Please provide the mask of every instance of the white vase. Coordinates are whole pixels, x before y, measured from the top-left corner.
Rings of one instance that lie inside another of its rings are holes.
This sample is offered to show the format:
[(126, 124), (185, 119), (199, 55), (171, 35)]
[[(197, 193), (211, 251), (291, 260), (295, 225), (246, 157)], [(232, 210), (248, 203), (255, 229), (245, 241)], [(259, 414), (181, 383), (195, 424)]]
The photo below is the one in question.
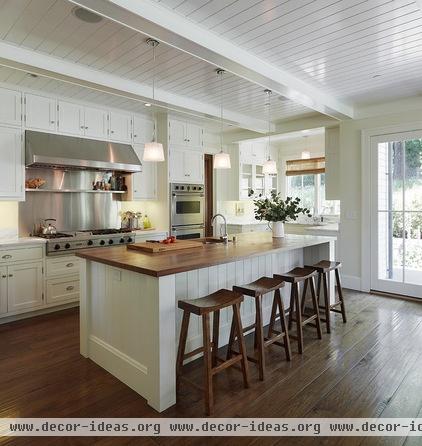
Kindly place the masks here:
[(273, 238), (282, 238), (285, 236), (284, 227), (284, 223), (282, 222), (271, 222), (269, 225), (272, 230), (272, 234)]

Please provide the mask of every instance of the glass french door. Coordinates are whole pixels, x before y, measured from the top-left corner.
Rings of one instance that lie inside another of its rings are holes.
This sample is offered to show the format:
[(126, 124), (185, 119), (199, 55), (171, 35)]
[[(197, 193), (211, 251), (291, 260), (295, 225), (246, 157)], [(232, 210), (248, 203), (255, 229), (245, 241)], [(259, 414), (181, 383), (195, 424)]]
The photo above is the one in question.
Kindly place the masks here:
[(371, 289), (379, 291), (422, 298), (422, 131), (417, 131), (397, 134), (384, 135), (371, 138), (371, 252)]

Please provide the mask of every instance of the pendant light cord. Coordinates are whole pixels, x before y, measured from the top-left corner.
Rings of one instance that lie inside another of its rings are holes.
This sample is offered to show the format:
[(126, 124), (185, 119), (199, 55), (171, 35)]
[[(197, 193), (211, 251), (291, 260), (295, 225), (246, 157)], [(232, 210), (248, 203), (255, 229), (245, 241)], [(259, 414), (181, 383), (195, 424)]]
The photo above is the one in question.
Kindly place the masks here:
[[(152, 88), (153, 106), (154, 108), (155, 98), (155, 73), (156, 57), (155, 50), (156, 44), (154, 43), (152, 44), (153, 56), (153, 60), (152, 79)], [(153, 132), (153, 142), (156, 142), (156, 121), (155, 110), (153, 110), (153, 119), (154, 123)]]
[(268, 161), (271, 159), (271, 97), (272, 91), (270, 90), (266, 90), (268, 97), (268, 108), (267, 112), (268, 122)]
[(219, 70), (220, 80), (220, 151), (223, 152), (223, 102), (224, 98), (223, 91), (223, 76), (224, 72), (223, 70)]

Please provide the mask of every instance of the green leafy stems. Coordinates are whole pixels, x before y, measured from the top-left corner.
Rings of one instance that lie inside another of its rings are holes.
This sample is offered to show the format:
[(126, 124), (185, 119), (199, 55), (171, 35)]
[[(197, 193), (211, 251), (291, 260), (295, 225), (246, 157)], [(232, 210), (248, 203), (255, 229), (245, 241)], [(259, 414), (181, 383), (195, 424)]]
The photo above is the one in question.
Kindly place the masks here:
[(301, 213), (302, 214), (311, 217), (311, 213), (309, 209), (300, 207), (300, 198), (296, 197), (297, 198), (287, 197), (284, 201), (281, 197), (280, 194), (273, 191), (271, 194), (271, 198), (262, 198), (254, 200), (255, 210), (255, 219), (260, 221), (277, 222), (295, 221)]

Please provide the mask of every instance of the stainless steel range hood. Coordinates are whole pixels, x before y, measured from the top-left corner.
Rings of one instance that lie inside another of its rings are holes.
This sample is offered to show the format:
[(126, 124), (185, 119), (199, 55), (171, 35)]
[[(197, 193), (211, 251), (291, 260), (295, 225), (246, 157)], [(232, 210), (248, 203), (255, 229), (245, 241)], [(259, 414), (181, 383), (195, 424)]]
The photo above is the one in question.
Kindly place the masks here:
[(25, 131), (25, 144), (26, 166), (31, 167), (43, 167), (67, 169), (103, 171), (116, 171), (132, 173), (142, 171), (142, 165), (132, 146), (131, 145), (74, 137), (31, 131)]

